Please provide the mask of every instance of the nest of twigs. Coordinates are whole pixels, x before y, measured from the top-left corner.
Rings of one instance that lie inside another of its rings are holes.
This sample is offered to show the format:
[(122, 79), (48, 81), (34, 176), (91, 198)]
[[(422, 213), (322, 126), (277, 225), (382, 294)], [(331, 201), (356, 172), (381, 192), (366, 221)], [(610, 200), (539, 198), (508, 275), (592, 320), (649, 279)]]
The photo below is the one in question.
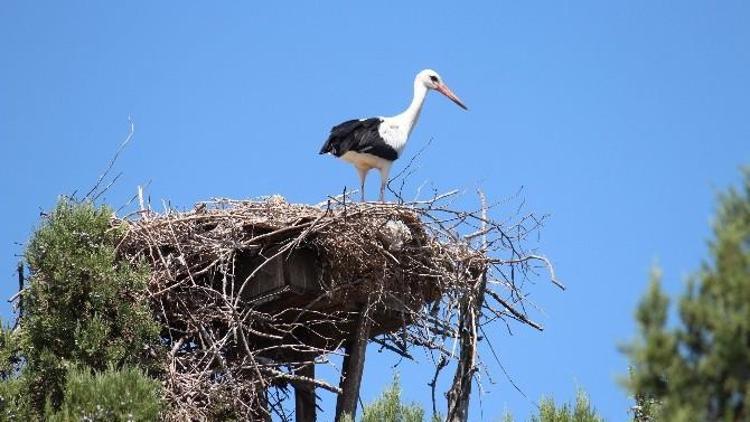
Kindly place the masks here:
[[(531, 261), (546, 259), (522, 252), (518, 245), (540, 222), (524, 219), (510, 227), (487, 219), (485, 210), (453, 211), (446, 199), (453, 194), (408, 204), (354, 203), (340, 197), (315, 206), (290, 204), (280, 197), (249, 201), (218, 200), (201, 203), (188, 212), (167, 211), (160, 215), (143, 209), (138, 218), (118, 220), (129, 228), (118, 250), (131, 261), (145, 261), (152, 268), (149, 293), (155, 315), (163, 327), (161, 338), (168, 351), (164, 362), (166, 399), (170, 406), (169, 419), (236, 417), (258, 419), (272, 412), (286, 419), (282, 404), (285, 384), (305, 383), (340, 394), (339, 388), (324, 381), (299, 375), (299, 368), (325, 361), (327, 355), (339, 349), (352, 329), (352, 321), (365, 303), (375, 324), (372, 341), (406, 358), (413, 347), (422, 347), (446, 360), (454, 355), (443, 343), (458, 336), (457, 312), (459, 299), (485, 276), (481, 289), (492, 293), (493, 304), (484, 306), (486, 321), (507, 317), (537, 326), (512, 305), (524, 299), (516, 284), (517, 274), (525, 274)], [(508, 258), (500, 259), (492, 251), (508, 251)]]

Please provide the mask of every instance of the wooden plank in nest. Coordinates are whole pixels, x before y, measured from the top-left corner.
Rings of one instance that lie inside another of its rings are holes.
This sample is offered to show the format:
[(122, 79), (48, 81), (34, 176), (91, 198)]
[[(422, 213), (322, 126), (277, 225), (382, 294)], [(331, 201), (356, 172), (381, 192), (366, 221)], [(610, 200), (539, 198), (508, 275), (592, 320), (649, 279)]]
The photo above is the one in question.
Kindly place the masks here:
[(245, 300), (252, 302), (264, 296), (268, 296), (280, 291), (293, 291), (300, 294), (320, 293), (321, 289), (318, 279), (318, 267), (317, 258), (311, 250), (299, 249), (292, 252), (286, 260), (283, 254), (275, 257), (268, 262), (256, 257), (241, 278), (246, 277), (257, 268), (262, 265), (251, 281), (249, 287), (243, 294)]

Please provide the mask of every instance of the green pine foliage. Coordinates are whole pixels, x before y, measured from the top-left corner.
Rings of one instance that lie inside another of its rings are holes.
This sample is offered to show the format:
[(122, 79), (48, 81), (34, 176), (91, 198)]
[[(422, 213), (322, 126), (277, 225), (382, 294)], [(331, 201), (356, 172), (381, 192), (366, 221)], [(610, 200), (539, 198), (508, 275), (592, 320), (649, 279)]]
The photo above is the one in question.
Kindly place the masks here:
[[(394, 376), (392, 383), (385, 390), (378, 399), (371, 403), (365, 405), (362, 413), (361, 422), (420, 422), (424, 421), (425, 412), (423, 408), (417, 404), (413, 403), (409, 404), (403, 404), (401, 397), (401, 388), (398, 376)], [(351, 422), (352, 418), (346, 414), (342, 419), (342, 422)]]
[(564, 404), (558, 407), (552, 398), (546, 398), (541, 401), (538, 415), (532, 416), (531, 421), (534, 422), (602, 422), (603, 420), (596, 412), (592, 406), (588, 397), (584, 392), (579, 390), (576, 399), (575, 405)]
[[(577, 394), (575, 404), (571, 405), (569, 404), (556, 405), (552, 398), (544, 398), (540, 401), (538, 414), (532, 415), (529, 421), (536, 422), (603, 422), (604, 418), (600, 417), (592, 405), (585, 391), (579, 390)], [(507, 412), (502, 419), (505, 422), (514, 422), (514, 417)]]
[(92, 374), (88, 369), (74, 369), (68, 373), (64, 394), (64, 398), (59, 411), (51, 410), (48, 406), (46, 419), (52, 422), (75, 421), (152, 421), (157, 420), (161, 406), (158, 381), (148, 377), (139, 370), (131, 368), (120, 370), (110, 368), (100, 373)]
[(401, 389), (399, 379), (395, 376), (391, 385), (383, 392), (379, 398), (370, 404), (364, 407), (362, 417), (362, 422), (377, 422), (381, 421), (396, 422), (422, 422), (424, 419), (424, 410), (418, 404), (403, 404), (401, 398)]
[(18, 376), (22, 367), (22, 358), (19, 352), (18, 336), (14, 335), (11, 329), (5, 327), (0, 324), (0, 420), (28, 420), (31, 413), (29, 407), (29, 402), (26, 396), (24, 386), (24, 381)]
[(112, 367), (137, 366), (154, 371), (159, 329), (144, 298), (148, 274), (146, 266), (135, 266), (117, 259), (115, 247), (123, 232), (111, 226), (112, 211), (105, 207), (97, 207), (87, 202), (80, 203), (62, 198), (33, 235), (24, 254), (30, 272), (23, 296), (23, 311), (18, 329), (14, 332), (4, 330), (0, 336), (0, 373), (4, 380), (0, 386), (0, 408), (6, 418), (16, 414), (42, 415), (50, 405), (54, 410), (61, 405), (69, 371), (78, 367), (99, 371)]
[(648, 407), (653, 414), (635, 418), (642, 421), (659, 419), (672, 421), (723, 420), (727, 421), (750, 420), (750, 170), (746, 170), (741, 190), (731, 189), (719, 197), (719, 209), (714, 225), (713, 239), (710, 243), (710, 255), (699, 271), (689, 279), (685, 291), (679, 299), (679, 322), (673, 327), (668, 327), (667, 320), (669, 301), (660, 286), (661, 275), (656, 271), (652, 276), (651, 286), (637, 309), (638, 337), (624, 349), (631, 361), (632, 373), (627, 385), (638, 400), (637, 407)]

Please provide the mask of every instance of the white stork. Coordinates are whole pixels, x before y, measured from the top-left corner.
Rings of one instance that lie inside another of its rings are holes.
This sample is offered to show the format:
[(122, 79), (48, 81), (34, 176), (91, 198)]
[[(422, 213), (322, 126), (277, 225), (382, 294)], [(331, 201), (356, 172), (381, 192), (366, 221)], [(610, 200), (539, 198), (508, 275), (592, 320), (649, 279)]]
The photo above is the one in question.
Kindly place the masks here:
[(447, 86), (434, 70), (426, 69), (416, 75), (413, 86), (414, 92), (412, 101), (406, 110), (396, 116), (349, 120), (333, 127), (328, 138), (320, 150), (320, 154), (330, 153), (354, 165), (359, 175), (361, 187), (361, 200), (365, 201), (364, 188), (366, 176), (369, 170), (376, 168), (381, 172), (380, 202), (384, 201), (384, 193), (389, 177), (389, 171), (394, 161), (399, 158), (417, 121), (427, 94), (431, 90), (436, 90), (450, 99), (463, 109), (468, 110), (462, 102)]

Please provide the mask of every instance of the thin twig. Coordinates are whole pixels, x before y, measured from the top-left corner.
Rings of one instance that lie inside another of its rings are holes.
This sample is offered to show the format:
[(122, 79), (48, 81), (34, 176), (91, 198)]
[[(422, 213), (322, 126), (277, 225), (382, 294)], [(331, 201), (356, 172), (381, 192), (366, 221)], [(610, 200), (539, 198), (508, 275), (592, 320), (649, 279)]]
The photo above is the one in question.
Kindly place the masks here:
[[(128, 117), (128, 134), (122, 142), (109, 162), (104, 172), (100, 175), (95, 184), (87, 193), (84, 197), (86, 199), (90, 199), (92, 194), (96, 192), (102, 182), (107, 176), (123, 150), (131, 141), (134, 135), (134, 123), (130, 114)], [(106, 189), (96, 195), (98, 198)]]

